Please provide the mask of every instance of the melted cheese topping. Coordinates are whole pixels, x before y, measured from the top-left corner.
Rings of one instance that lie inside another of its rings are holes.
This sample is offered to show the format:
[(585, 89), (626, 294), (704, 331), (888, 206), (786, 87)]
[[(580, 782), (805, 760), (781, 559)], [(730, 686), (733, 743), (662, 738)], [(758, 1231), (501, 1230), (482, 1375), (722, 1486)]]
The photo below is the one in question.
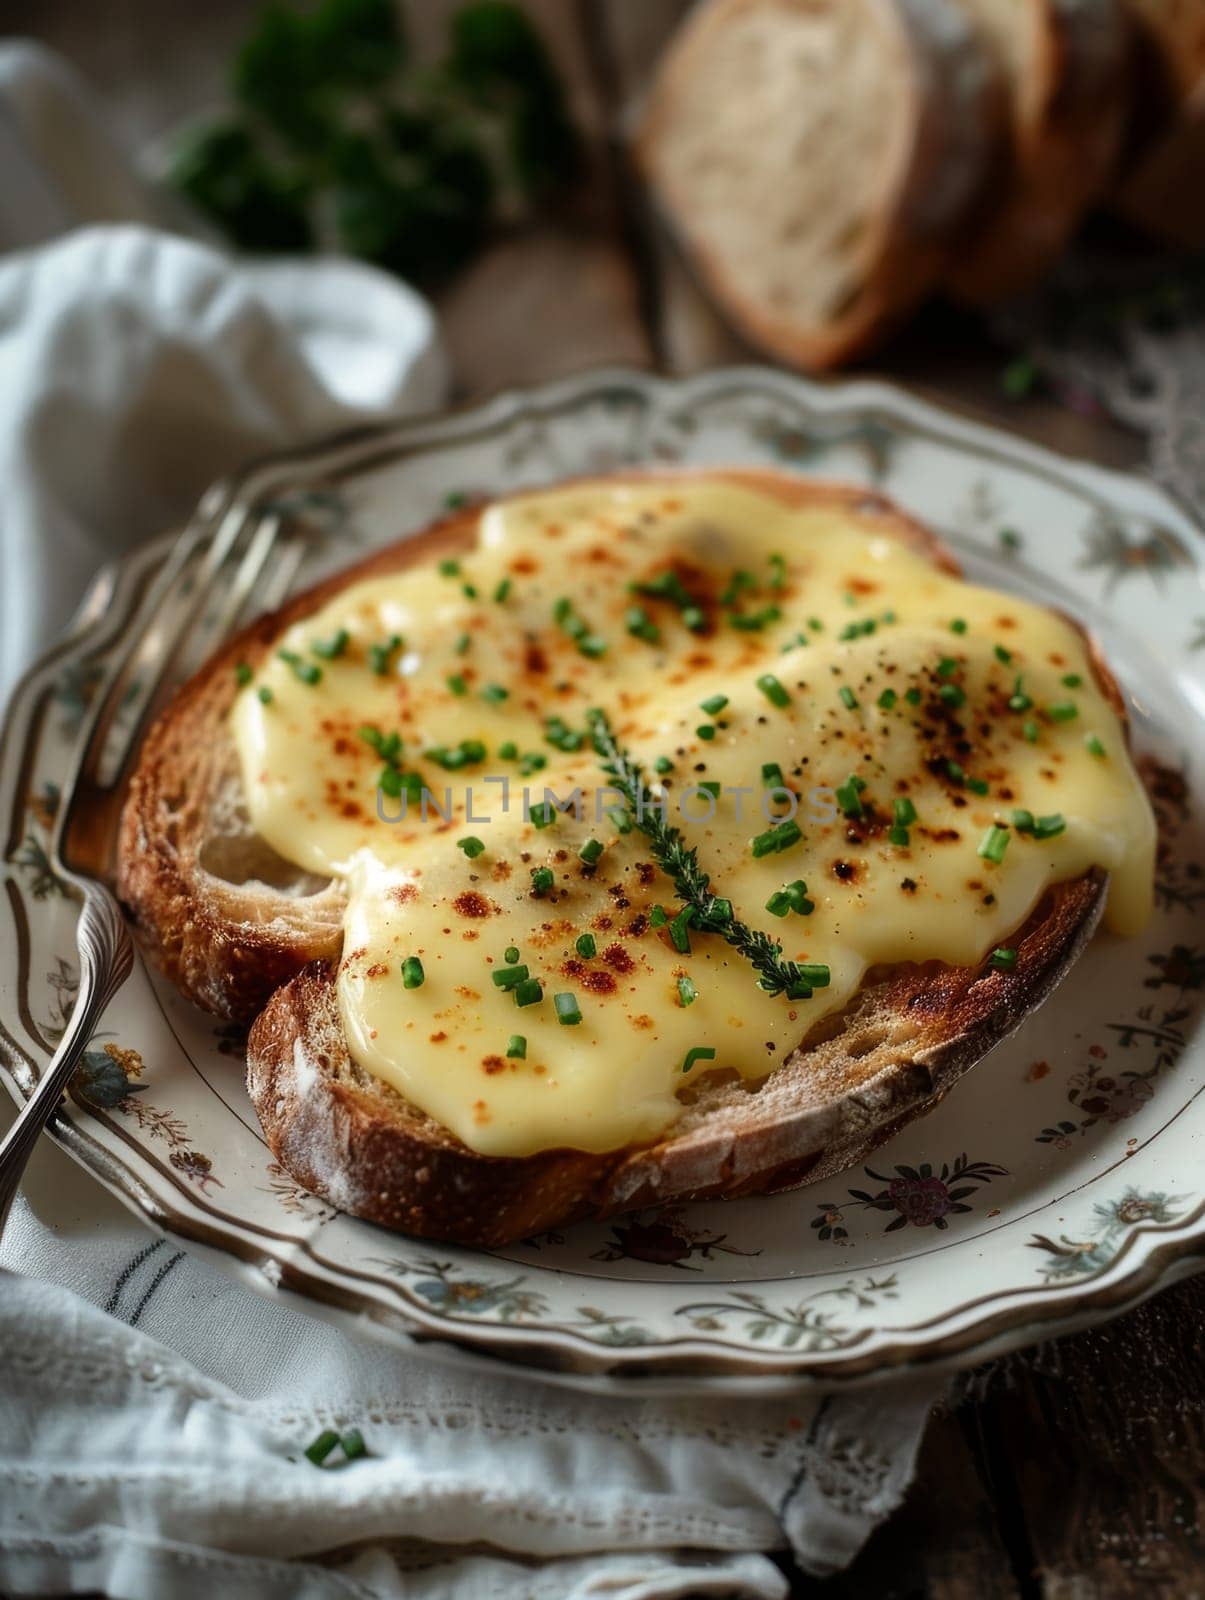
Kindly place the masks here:
[[(716, 1070), (759, 1079), (780, 1064), (817, 1020), (851, 1000), (871, 964), (931, 960), (978, 965), (1023, 923), (1050, 884), (1101, 866), (1111, 873), (1107, 921), (1122, 934), (1139, 930), (1150, 910), (1155, 828), (1116, 715), (1099, 688), (1077, 630), (1047, 609), (948, 577), (899, 541), (873, 507), (790, 506), (745, 485), (707, 478), (642, 484), (592, 483), (504, 502), (484, 512), (478, 547), (461, 559), (354, 585), (290, 630), (236, 702), (232, 718), (253, 826), (285, 859), (346, 880), (349, 898), (337, 997), (353, 1058), (481, 1153), (518, 1156), (557, 1146), (600, 1152), (657, 1137), (681, 1109), (678, 1092)], [(585, 729), (590, 707), (601, 707), (736, 918), (781, 942), (784, 958), (829, 968), (808, 999), (764, 993), (748, 960), (715, 932), (675, 940), (656, 908), (678, 915), (676, 893), (604, 776)], [(512, 946), (541, 996), (526, 1006), (496, 979)], [(800, 834), (783, 851), (752, 844), (792, 811)], [(396, 792), (419, 778), (430, 792), (426, 817)], [(581, 809), (542, 813), (546, 790)], [(1018, 809), (1039, 818), (1036, 830), (1014, 825)]]

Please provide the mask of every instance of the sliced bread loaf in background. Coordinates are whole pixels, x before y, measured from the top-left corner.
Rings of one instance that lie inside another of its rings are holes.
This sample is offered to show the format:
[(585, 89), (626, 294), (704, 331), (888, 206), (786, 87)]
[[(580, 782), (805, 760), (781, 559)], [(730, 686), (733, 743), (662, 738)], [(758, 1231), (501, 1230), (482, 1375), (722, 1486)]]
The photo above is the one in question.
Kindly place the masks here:
[(989, 303), (1033, 285), (1060, 255), (1090, 205), (1097, 200), (1112, 176), (1128, 120), (1129, 25), (1121, 0), (959, 0), (991, 48), (1007, 84), (1009, 113), (998, 179), (947, 280), (956, 295), (975, 303)]
[(744, 335), (771, 354), (806, 367), (827, 368), (846, 360), (927, 293), (948, 263), (948, 245), (979, 195), (996, 147), (1001, 101), (999, 74), (989, 50), (957, 0), (709, 0), (694, 12), (660, 66), (639, 139), (639, 157), (674, 229), (717, 301)]
[(1205, 249), (1205, 0), (1125, 0), (1133, 16), (1138, 43), (1128, 159), (1115, 200), (1115, 209), (1132, 224), (1174, 245)]

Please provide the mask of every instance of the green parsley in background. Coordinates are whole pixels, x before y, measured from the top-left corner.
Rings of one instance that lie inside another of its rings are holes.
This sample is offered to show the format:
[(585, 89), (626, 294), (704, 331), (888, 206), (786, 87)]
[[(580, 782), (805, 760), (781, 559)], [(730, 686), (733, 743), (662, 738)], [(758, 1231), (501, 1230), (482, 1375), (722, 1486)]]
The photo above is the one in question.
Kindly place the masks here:
[(331, 245), (422, 284), (448, 277), (473, 256), (495, 224), (529, 213), (571, 177), (580, 149), (559, 78), (539, 34), (519, 8), (502, 0), (478, 0), (453, 15), (443, 56), (431, 64), (413, 62), (396, 0), (320, 0), (306, 7), (275, 0), (263, 12), (237, 55), (231, 75), (235, 109), (187, 132), (174, 152), (169, 181), (238, 247), (251, 252), (298, 252)]

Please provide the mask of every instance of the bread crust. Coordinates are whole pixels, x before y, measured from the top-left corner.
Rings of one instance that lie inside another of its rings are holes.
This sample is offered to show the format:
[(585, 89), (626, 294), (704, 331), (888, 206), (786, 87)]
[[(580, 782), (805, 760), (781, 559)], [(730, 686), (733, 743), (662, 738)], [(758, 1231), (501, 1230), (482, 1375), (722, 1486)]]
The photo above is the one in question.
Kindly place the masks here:
[(888, 152), (882, 171), (868, 176), (878, 190), (877, 219), (858, 246), (862, 285), (852, 305), (826, 325), (805, 326), (744, 294), (719, 254), (692, 225), (690, 204), (661, 158), (661, 148), (697, 56), (732, 17), (753, 6), (797, 4), (799, 0), (711, 0), (696, 11), (673, 42), (660, 70), (636, 144), (637, 159), (660, 199), (668, 221), (724, 312), (752, 345), (804, 369), (827, 370), (848, 361), (911, 309), (934, 284), (947, 262), (949, 241), (972, 205), (989, 170), (1002, 105), (999, 80), (989, 56), (953, 0), (836, 0), (839, 4), (859, 5), (881, 37), (884, 63), (908, 75), (909, 134)]

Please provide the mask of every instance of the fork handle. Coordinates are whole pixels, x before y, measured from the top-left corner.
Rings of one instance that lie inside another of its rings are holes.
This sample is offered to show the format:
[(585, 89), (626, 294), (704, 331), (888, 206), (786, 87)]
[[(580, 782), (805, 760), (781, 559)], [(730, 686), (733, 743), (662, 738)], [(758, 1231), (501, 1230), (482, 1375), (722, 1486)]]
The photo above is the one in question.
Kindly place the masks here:
[(0, 1145), (0, 1235), (4, 1229), (25, 1168), (40, 1135), (52, 1117), (107, 1004), (132, 971), (133, 951), (130, 936), (116, 901), (104, 886), (82, 879), (75, 882), (84, 900), (76, 931), (80, 976), (76, 1000), (66, 1029), (45, 1071)]

